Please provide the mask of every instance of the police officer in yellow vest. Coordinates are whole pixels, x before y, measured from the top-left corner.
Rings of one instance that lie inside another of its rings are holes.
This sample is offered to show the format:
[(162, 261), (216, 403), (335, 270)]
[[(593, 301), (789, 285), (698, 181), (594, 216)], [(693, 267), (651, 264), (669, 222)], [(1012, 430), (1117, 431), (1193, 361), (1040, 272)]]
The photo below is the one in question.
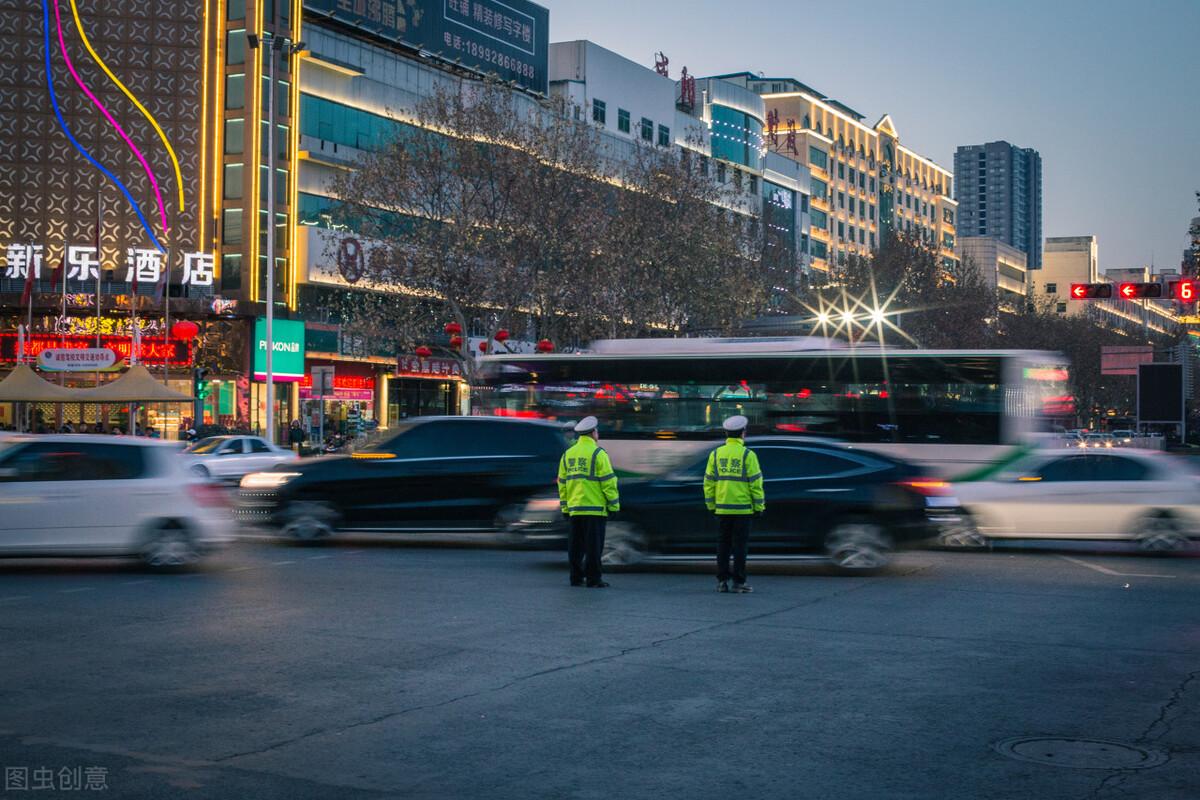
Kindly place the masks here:
[(602, 579), (600, 560), (603, 552), (607, 514), (620, 510), (617, 482), (608, 454), (597, 444), (599, 437), (597, 417), (587, 416), (573, 428), (580, 437), (561, 457), (558, 475), (558, 488), (562, 512), (570, 517), (571, 528), (568, 549), (571, 586), (586, 585), (591, 588), (604, 588), (610, 585)]
[[(727, 435), (726, 443), (713, 451), (708, 459), (704, 480), (704, 495), (708, 510), (715, 513), (719, 521), (719, 539), (717, 551), (718, 592), (730, 592), (729, 580), (732, 576), (734, 593), (748, 593), (753, 590), (746, 582), (745, 566), (752, 515), (761, 514), (765, 508), (763, 478), (756, 455), (744, 445), (744, 436), (748, 421), (745, 416), (738, 415), (725, 420), (723, 427)], [(732, 550), (733, 561), (732, 573), (729, 563)]]

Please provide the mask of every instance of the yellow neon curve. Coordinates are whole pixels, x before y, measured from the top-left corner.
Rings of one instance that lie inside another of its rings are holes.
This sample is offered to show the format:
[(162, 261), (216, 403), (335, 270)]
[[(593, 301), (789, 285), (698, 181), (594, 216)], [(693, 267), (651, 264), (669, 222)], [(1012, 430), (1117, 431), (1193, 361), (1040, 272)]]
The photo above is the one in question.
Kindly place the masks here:
[(76, 0), (70, 0), (71, 11), (82, 42), (90, 55), (112, 81), (133, 103), (151, 124), (168, 151), (174, 170), (177, 182), (180, 214), (185, 210), (184, 192), (179, 161), (173, 149), (161, 127), (153, 116), (138, 100), (122, 82), (118, 79), (94, 50), (86, 34), (78, 12)]

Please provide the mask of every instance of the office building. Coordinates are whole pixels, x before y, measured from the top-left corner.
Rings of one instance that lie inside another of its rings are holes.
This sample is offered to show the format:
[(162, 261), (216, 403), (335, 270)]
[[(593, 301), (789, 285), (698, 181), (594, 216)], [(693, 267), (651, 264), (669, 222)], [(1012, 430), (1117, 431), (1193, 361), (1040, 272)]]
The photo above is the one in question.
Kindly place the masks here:
[(954, 161), (955, 197), (958, 202), (960, 235), (994, 237), (1024, 252), (1030, 271), (1042, 268), (1042, 170), (1040, 154), (1036, 150), (1016, 147), (1004, 140), (991, 143), (957, 147)]
[(1024, 311), (1028, 293), (1026, 259), (1025, 253), (993, 237), (981, 236), (959, 236), (959, 254), (963, 260), (974, 264), (985, 281), (996, 289), (1002, 308), (1019, 312)]

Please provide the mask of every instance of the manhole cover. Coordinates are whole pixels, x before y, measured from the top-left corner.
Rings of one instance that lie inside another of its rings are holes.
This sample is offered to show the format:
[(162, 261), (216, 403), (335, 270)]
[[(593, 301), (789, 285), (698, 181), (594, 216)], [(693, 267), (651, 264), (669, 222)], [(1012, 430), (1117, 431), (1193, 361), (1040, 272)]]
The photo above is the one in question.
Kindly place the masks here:
[(1145, 769), (1158, 766), (1167, 761), (1167, 756), (1162, 752), (1113, 741), (1059, 737), (1018, 737), (996, 743), (992, 746), (1001, 754), (1023, 761), (1068, 768), (1117, 770), (1124, 769)]

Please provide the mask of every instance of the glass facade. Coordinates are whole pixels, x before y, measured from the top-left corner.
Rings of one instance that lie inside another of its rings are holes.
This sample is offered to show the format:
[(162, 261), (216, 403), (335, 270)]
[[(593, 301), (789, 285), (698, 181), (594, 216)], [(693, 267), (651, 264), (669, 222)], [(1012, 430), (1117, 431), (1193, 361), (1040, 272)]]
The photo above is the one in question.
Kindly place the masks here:
[(744, 112), (714, 104), (711, 108), (711, 144), (713, 157), (739, 164), (756, 171), (762, 170), (763, 126), (761, 122)]
[(300, 98), (300, 134), (359, 149), (370, 150), (397, 136), (404, 130), (414, 130), (409, 126), (392, 119), (311, 95), (301, 93)]
[(809, 152), (809, 158), (810, 164), (814, 167), (824, 170), (828, 170), (828, 157), (825, 151), (810, 145)]

